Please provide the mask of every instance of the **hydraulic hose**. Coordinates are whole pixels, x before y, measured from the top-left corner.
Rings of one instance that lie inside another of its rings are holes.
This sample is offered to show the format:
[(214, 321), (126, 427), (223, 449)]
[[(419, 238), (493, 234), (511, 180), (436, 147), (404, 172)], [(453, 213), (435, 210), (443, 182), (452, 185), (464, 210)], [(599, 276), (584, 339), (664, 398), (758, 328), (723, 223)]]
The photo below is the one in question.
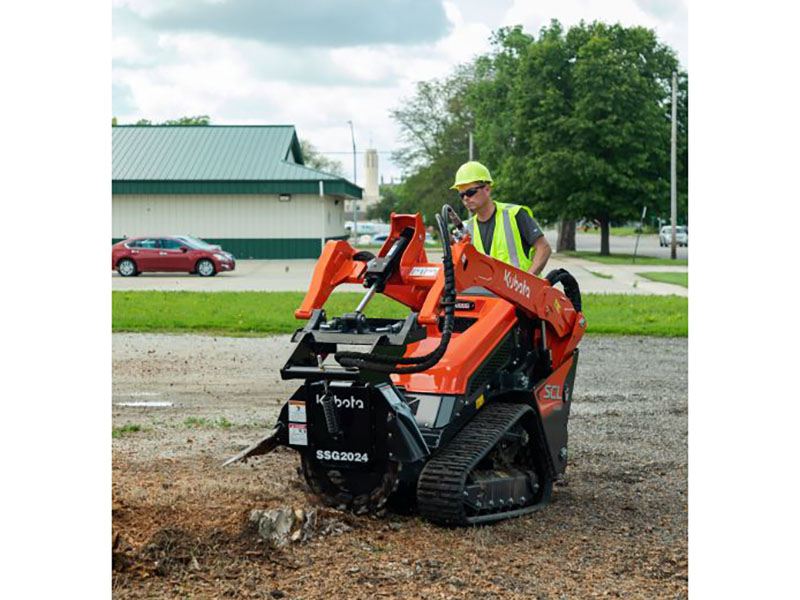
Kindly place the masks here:
[(556, 269), (549, 272), (546, 277), (552, 286), (560, 282), (564, 288), (564, 292), (567, 297), (572, 303), (576, 311), (580, 312), (582, 308), (582, 301), (579, 286), (576, 279), (569, 272), (564, 269)]
[[(335, 353), (334, 358), (342, 365), (348, 367), (357, 367), (379, 372), (403, 374), (414, 373), (424, 371), (437, 364), (446, 351), (453, 332), (456, 294), (454, 269), (449, 241), (449, 234), (446, 223), (446, 211), (451, 208), (445, 204), (440, 215), (436, 215), (436, 219), (443, 245), (444, 290), (442, 304), (444, 308), (444, 319), (440, 343), (433, 351), (426, 355), (417, 357), (395, 357), (374, 353), (340, 352)], [(399, 367), (395, 365), (412, 365), (405, 367)]]

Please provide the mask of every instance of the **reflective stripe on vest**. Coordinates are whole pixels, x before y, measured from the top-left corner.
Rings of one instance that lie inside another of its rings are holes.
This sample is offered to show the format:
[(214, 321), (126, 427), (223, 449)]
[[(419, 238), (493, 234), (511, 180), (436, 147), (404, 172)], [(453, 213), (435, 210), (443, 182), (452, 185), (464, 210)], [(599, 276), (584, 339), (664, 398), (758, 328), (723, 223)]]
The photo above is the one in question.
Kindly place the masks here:
[(530, 256), (526, 256), (523, 251), (522, 240), (516, 221), (516, 215), (519, 210), (526, 210), (530, 213), (529, 208), (516, 205), (495, 202), (496, 211), (502, 214), (502, 219), (495, 218), (495, 228), (491, 247), (488, 254), (484, 248), (483, 241), (480, 237), (480, 231), (474, 224), (476, 217), (469, 218), (465, 224), (475, 246), (477, 250), (526, 271), (530, 268), (535, 249), (531, 247)]

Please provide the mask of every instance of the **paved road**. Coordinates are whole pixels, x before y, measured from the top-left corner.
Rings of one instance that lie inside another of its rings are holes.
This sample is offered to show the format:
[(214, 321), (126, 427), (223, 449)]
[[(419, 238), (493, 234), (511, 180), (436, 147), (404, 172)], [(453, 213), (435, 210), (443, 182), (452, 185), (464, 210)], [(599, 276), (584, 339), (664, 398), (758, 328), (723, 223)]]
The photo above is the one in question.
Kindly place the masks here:
[[(194, 275), (170, 273), (144, 274), (137, 277), (124, 278), (113, 272), (112, 281), (112, 290), (172, 290), (195, 291), (304, 291), (308, 289), (316, 260), (243, 260), (238, 262), (236, 272), (224, 273), (212, 278), (203, 278)], [(688, 296), (688, 289), (676, 285), (653, 282), (637, 275), (641, 272), (656, 271), (688, 271), (686, 266), (659, 266), (609, 265), (553, 254), (546, 268), (565, 268), (575, 276), (583, 292), (670, 295)], [(599, 250), (599, 237), (581, 233), (576, 241), (579, 250)], [(653, 251), (668, 250), (658, 248), (657, 236), (644, 236), (640, 247), (649, 254)], [(612, 253), (624, 253), (628, 238), (613, 237), (612, 242)], [(432, 251), (427, 254), (432, 262), (441, 261), (441, 253)], [(340, 286), (342, 291), (363, 291), (362, 286)], [(553, 238), (551, 243), (555, 246), (555, 232), (552, 232)], [(685, 259), (686, 249), (682, 248), (683, 254)]]
[[(670, 247), (659, 247), (659, 235), (653, 234), (640, 236), (637, 255), (664, 258), (670, 258)], [(637, 236), (610, 236), (610, 245), (612, 254), (633, 254)], [(600, 233), (576, 233), (576, 250), (583, 251), (600, 252)], [(547, 230), (545, 234), (552, 247), (556, 248), (557, 234), (556, 230)], [(688, 259), (688, 247), (676, 247), (676, 255), (677, 259)]]

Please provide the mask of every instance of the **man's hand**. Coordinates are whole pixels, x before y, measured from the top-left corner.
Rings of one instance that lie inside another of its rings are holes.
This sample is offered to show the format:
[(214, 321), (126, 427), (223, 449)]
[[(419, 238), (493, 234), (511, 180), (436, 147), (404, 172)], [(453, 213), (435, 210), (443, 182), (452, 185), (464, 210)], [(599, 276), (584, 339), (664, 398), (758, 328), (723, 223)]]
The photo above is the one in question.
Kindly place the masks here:
[(538, 276), (544, 268), (552, 252), (551, 247), (543, 234), (534, 243), (535, 252), (529, 272)]

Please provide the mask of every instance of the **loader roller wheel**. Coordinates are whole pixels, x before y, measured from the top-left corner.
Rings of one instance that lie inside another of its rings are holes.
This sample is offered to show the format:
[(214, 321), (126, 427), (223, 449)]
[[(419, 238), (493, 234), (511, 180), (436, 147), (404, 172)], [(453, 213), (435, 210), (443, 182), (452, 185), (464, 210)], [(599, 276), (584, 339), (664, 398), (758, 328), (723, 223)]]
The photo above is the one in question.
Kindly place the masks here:
[(546, 505), (550, 498), (553, 483), (543, 459), (544, 448), (534, 425), (535, 413), (527, 404), (493, 403), (488, 405), (447, 444), (422, 470), (417, 487), (417, 502), (421, 515), (434, 523), (451, 526), (483, 524), (530, 513)]
[(386, 461), (383, 466), (369, 471), (345, 467), (339, 468), (323, 464), (304, 454), (301, 459), (301, 471), (313, 493), (318, 496), (327, 505), (340, 510), (349, 510), (356, 514), (376, 513), (381, 511), (398, 484), (398, 464), (392, 461)]

